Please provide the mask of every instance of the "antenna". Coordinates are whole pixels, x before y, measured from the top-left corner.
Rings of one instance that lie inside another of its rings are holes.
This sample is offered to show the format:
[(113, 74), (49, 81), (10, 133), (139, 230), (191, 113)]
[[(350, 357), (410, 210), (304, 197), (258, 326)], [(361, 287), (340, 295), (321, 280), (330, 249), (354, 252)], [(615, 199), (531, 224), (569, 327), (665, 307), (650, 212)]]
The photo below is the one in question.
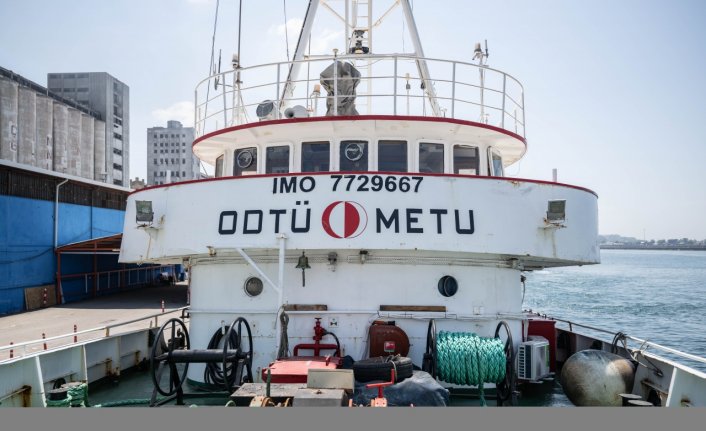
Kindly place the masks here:
[(478, 60), (480, 66), (483, 66), (485, 63), (485, 59), (489, 58), (489, 53), (488, 48), (487, 41), (486, 39), (484, 43), (485, 47), (485, 53), (481, 47), (481, 43), (476, 43), (475, 46), (473, 60)]

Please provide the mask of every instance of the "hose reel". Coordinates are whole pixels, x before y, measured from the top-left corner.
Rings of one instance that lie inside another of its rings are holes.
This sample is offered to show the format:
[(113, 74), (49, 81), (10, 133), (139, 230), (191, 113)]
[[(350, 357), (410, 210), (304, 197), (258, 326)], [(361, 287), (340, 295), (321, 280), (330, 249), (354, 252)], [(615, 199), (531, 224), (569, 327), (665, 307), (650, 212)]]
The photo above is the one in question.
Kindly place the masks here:
[[(179, 405), (183, 404), (184, 394), (182, 389), (190, 363), (207, 363), (206, 373), (210, 373), (211, 383), (219, 383), (223, 385), (226, 392), (230, 393), (235, 386), (239, 386), (246, 382), (252, 382), (252, 365), (253, 349), (252, 336), (248, 322), (240, 316), (228, 326), (222, 348), (217, 348), (218, 340), (207, 349), (190, 350), (190, 341), (188, 331), (185, 324), (181, 319), (173, 318), (164, 323), (158, 332), (150, 354), (150, 372), (154, 387), (150, 406), (161, 405), (175, 398)], [(162, 376), (167, 369), (169, 371), (168, 388), (163, 387)], [(167, 397), (157, 402), (157, 394)], [(243, 333), (247, 334), (247, 343), (243, 342)], [(177, 364), (184, 364), (180, 372)]]
[[(449, 383), (463, 385), (477, 385), (482, 404), (485, 404), (483, 385), (487, 383), (496, 383), (497, 405), (516, 404), (514, 359), (515, 359), (514, 349), (509, 325), (504, 321), (499, 322), (495, 332), (495, 338), (480, 337), (472, 333), (442, 331), (437, 334), (435, 322), (432, 318), (428, 324), (426, 347), (422, 363), (422, 370), (429, 373), (432, 377)], [(504, 343), (500, 340), (501, 328), (505, 328), (506, 339)]]

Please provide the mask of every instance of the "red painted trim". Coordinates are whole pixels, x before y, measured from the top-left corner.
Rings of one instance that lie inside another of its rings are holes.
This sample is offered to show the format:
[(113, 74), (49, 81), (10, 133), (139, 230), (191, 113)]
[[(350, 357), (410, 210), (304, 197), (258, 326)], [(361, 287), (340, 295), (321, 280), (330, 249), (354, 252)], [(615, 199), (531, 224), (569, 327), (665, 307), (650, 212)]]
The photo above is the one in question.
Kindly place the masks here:
[(451, 118), (412, 116), (378, 115), (358, 115), (360, 116), (312, 117), (303, 118), (281, 119), (251, 123), (225, 128), (207, 134), (195, 140), (191, 146), (195, 146), (199, 143), (207, 139), (223, 134), (234, 131), (267, 126), (285, 124), (315, 122), (350, 121), (379, 120), (392, 121), (407, 121), (428, 122), (445, 123), (462, 125), (483, 128), (505, 134), (520, 141), (527, 147), (526, 139), (519, 135), (504, 129), (491, 125), (470, 121)]
[(334, 172), (309, 172), (282, 174), (263, 174), (234, 177), (234, 176), (193, 180), (168, 184), (151, 186), (138, 190), (133, 191), (130, 195), (142, 192), (148, 190), (197, 183), (205, 183), (215, 181), (242, 180), (252, 178), (284, 177), (293, 176), (311, 176), (359, 174), (382, 175), (411, 176), (445, 177), (454, 178), (460, 178), (486, 180), (498, 180), (512, 182), (550, 185), (570, 188), (579, 190), (590, 193), (598, 197), (597, 193), (590, 189), (569, 184), (540, 180), (506, 177), (481, 176), (452, 174), (401, 172), (373, 171), (336, 171)]

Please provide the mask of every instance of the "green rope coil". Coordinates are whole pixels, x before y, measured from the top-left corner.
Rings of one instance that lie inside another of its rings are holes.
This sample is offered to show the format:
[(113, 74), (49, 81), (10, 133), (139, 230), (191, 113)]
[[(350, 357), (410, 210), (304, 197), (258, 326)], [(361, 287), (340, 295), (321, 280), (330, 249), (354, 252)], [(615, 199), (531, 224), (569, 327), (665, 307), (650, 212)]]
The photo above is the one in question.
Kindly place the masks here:
[(68, 397), (71, 401), (71, 407), (89, 407), (88, 396), (88, 384), (84, 383), (76, 384), (70, 383), (63, 386), (68, 387)]
[(506, 368), (506, 356), (504, 350), (504, 344), (499, 338), (488, 338), (480, 337), (473, 333), (452, 332), (442, 331), (438, 334), (437, 345), (437, 371), (439, 380), (453, 384), (478, 386), (481, 404), (485, 406), (484, 389), (484, 383), (499, 383), (505, 378)]
[(71, 407), (71, 400), (72, 400), (70, 395), (66, 395), (68, 396), (64, 399), (60, 400), (54, 400), (46, 399), (46, 406), (49, 407)]

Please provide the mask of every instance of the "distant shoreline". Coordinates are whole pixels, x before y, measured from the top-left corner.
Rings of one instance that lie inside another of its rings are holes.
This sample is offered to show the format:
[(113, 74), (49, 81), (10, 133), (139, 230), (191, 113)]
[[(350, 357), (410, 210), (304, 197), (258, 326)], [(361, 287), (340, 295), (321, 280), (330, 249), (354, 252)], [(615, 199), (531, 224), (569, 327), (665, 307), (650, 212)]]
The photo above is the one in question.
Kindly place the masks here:
[(663, 251), (667, 250), (676, 251), (706, 251), (706, 246), (700, 245), (666, 245), (662, 246), (654, 245), (617, 245), (601, 244), (599, 249), (603, 249), (630, 250), (658, 250)]

